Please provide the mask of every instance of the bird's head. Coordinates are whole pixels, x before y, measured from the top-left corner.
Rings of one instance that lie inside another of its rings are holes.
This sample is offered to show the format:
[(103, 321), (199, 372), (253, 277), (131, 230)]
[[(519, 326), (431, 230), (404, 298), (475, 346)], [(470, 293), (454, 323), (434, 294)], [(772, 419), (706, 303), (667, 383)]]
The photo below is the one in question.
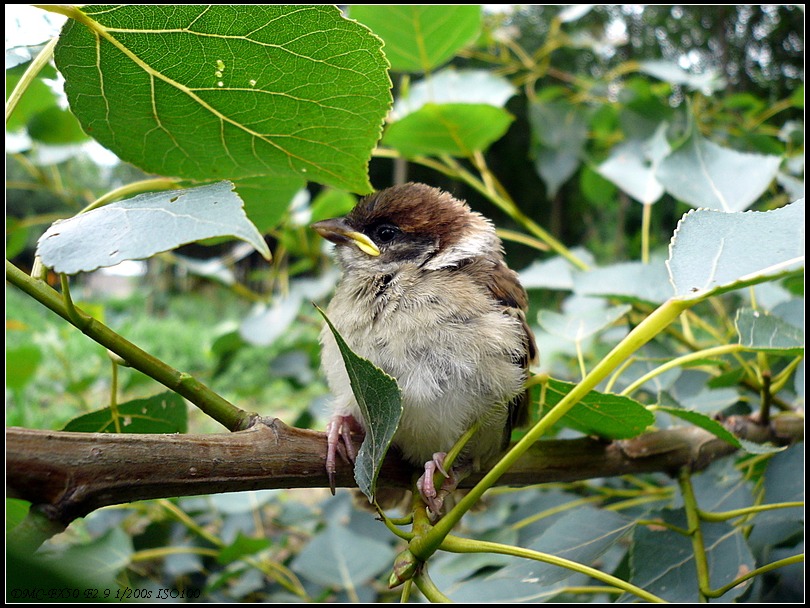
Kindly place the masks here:
[(458, 266), (467, 260), (480, 256), (501, 255), (501, 244), (491, 223), (481, 215), (471, 210), (467, 204), (440, 190), (423, 184), (409, 183), (383, 190), (361, 200), (349, 214), (343, 217), (316, 222), (312, 226), (320, 235), (336, 244), (338, 260), (346, 270), (364, 269), (372, 273), (389, 272), (404, 264), (413, 264), (428, 270)]

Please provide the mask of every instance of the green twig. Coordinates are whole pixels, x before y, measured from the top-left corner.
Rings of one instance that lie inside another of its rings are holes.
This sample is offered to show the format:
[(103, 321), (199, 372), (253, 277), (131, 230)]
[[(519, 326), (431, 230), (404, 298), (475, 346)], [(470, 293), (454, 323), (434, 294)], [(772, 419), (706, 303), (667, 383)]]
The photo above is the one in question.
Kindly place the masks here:
[(682, 494), (687, 521), (689, 535), (691, 540), (698, 582), (699, 602), (705, 603), (711, 590), (709, 568), (703, 536), (700, 524), (700, 518), (698, 504), (691, 483), (691, 472), (685, 467), (679, 471), (679, 485)]
[(439, 590), (439, 589), (432, 580), (429, 575), (426, 567), (422, 567), (419, 573), (413, 579), (417, 587), (430, 602), (435, 603), (450, 603), (453, 601)]
[(205, 413), (232, 431), (243, 430), (249, 427), (258, 415), (241, 410), (188, 374), (176, 370), (133, 344), (103, 324), (72, 305), (67, 291), (66, 299), (42, 281), (35, 280), (6, 260), (6, 277), (9, 282), (81, 330), (84, 334), (122, 358), (132, 367), (151, 377), (187, 399)]
[(58, 38), (52, 38), (43, 48), (37, 56), (32, 61), (14, 88), (6, 102), (5, 115), (6, 124), (22, 96), (41, 70), (48, 62), (51, 58), (53, 54), (53, 50), (57, 42)]
[(620, 394), (627, 397), (637, 390), (649, 380), (670, 370), (695, 360), (740, 352), (747, 349), (741, 344), (731, 344), (706, 349), (687, 354), (670, 360), (658, 367), (645, 374), (625, 388)]
[(778, 509), (793, 508), (804, 508), (804, 501), (796, 501), (794, 502), (773, 503), (764, 505), (759, 505), (733, 510), (721, 512), (706, 512), (699, 509), (698, 512), (701, 520), (711, 522), (721, 522), (740, 517)]
[(804, 554), (801, 554), (781, 559), (751, 571), (743, 575), (726, 585), (715, 590), (709, 591), (706, 595), (713, 598), (720, 597), (733, 588), (752, 578), (779, 568), (804, 561)]
[(651, 204), (643, 204), (641, 235), (641, 260), (643, 264), (648, 264), (649, 260), (650, 238)]
[(118, 364), (114, 359), (110, 358), (112, 368), (111, 375), (110, 400), (109, 404), (111, 415), (115, 425), (115, 432), (118, 433), (122, 432), (121, 423), (121, 418), (117, 406), (118, 374)]
[(788, 380), (794, 377), (794, 372), (804, 359), (803, 355), (794, 358), (791, 362), (771, 379), (771, 394), (774, 395), (780, 392), (784, 387)]
[(78, 214), (82, 214), (105, 205), (116, 200), (122, 199), (136, 194), (153, 191), (166, 190), (180, 187), (176, 180), (169, 178), (160, 177), (133, 182), (110, 191), (106, 193), (82, 209)]
[(570, 501), (557, 506), (546, 509), (523, 519), (511, 525), (509, 529), (518, 530), (547, 517), (584, 505), (603, 502), (604, 496), (591, 496)]

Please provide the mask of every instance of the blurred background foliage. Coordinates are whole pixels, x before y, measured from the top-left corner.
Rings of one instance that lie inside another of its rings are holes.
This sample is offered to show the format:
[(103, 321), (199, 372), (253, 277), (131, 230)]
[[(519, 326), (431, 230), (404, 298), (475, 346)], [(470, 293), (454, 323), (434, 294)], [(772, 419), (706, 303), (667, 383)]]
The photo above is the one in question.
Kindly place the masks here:
[[(380, 189), (403, 177), (448, 189), (509, 231), (525, 231), (520, 216), (529, 217), (591, 266), (662, 256), (680, 216), (693, 207), (664, 189), (656, 199), (639, 205), (621, 175), (608, 179), (605, 164), (623, 141), (650, 141), (659, 126), (665, 124), (669, 141), (683, 141), (694, 132), (727, 149), (781, 158), (778, 172), (748, 208), (767, 211), (804, 196), (804, 11), (802, 6), (584, 6), (508, 6), (475, 14), (472, 39), (447, 61), (457, 70), (484, 70), (515, 88), (500, 104), (508, 114), (504, 129), (468, 158), (443, 151), (407, 154), (409, 163), (390, 149), (421, 145), (389, 129), (368, 170), (371, 185)], [(78, 276), (73, 285), (73, 300), (131, 341), (176, 368), (191, 373), (237, 406), (304, 427), (323, 428), (327, 389), (318, 369), (320, 319), (308, 302), (326, 299), (337, 276), (318, 238), (305, 228), (311, 221), (344, 213), (357, 201), (353, 193), (313, 183), (302, 189), (294, 180), (268, 194), (260, 219), (247, 210), (275, 254), (272, 265), (232, 242), (195, 243), (143, 261)], [(76, 523), (44, 548), (53, 563), (107, 563), (90, 585), (188, 593), (174, 598), (192, 601), (196, 589), (208, 601), (379, 601), (395, 597), (383, 584), (397, 545), (368, 514), (354, 510), (347, 493), (336, 498), (314, 491), (275, 491), (145, 502), (101, 510)], [(13, 264), (31, 271), (37, 239), (53, 220), (72, 216), (109, 191), (152, 176), (116, 158), (87, 137), (66, 105), (58, 72), (49, 65), (33, 83), (6, 124), (6, 252)], [(119, 367), (115, 386), (107, 353), (15, 289), (6, 289), (6, 425), (59, 430), (75, 417), (103, 408), (114, 389), (120, 402), (152, 396), (164, 388), (136, 371)], [(539, 537), (582, 502), (609, 505), (636, 498), (663, 510), (679, 503), (670, 481), (664, 475), (630, 480), (611, 479), (519, 491), (495, 490), (485, 511), (468, 515), (464, 531), (514, 544)], [(722, 482), (732, 494), (754, 495), (770, 482), (769, 499), (794, 499), (803, 489), (762, 476), (767, 459), (752, 458), (738, 466), (720, 462), (704, 475), (706, 497)], [(605, 354), (621, 330), (606, 326), (600, 336), (577, 346), (546, 335), (541, 342), (542, 370), (567, 379), (578, 378), (577, 347), (591, 364)], [(436, 561), (434, 579), (457, 592), (453, 599), (482, 598), (475, 583), (512, 562), (490, 554), (477, 561), (443, 554)], [(803, 549), (801, 518), (790, 515), (748, 529), (757, 565)], [(744, 601), (797, 601), (804, 594), (800, 564), (762, 576), (734, 597)], [(607, 601), (614, 596), (580, 591), (584, 577), (552, 577), (532, 600)], [(8, 95), (46, 39), (10, 42), (7, 16), (6, 82)], [(711, 376), (719, 389), (734, 384), (734, 377), (688, 370), (671, 389), (671, 398), (705, 396), (705, 412), (718, 393), (702, 393)], [(532, 310), (570, 310), (584, 303), (547, 284), (558, 275), (551, 273), (531, 289)], [(531, 265), (554, 258), (519, 239), (505, 239), (508, 261), (531, 284)], [(506, 209), (459, 175), (478, 172), (496, 177), (519, 211)], [(598, 556), (599, 568), (622, 575), (638, 567), (624, 545), (617, 543)], [(390, 72), (396, 101), (419, 95), (419, 69), (396, 70)], [(762, 304), (793, 294), (803, 304), (803, 282), (797, 279), (759, 294)], [(705, 316), (731, 317), (742, 296), (704, 305)], [(218, 426), (191, 407), (187, 431), (221, 432)], [(751, 411), (752, 399), (725, 393), (719, 411)], [(800, 451), (779, 454), (783, 471), (801, 473)], [(18, 23), (18, 31), (45, 31), (40, 12)], [(537, 506), (563, 508), (533, 524), (525, 519)], [(626, 506), (621, 511), (626, 518), (652, 518), (649, 508)], [(19, 521), (25, 506), (10, 503), (6, 529)], [(799, 370), (792, 395), (803, 403), (803, 371)], [(43, 584), (20, 569), (18, 587)], [(453, 23), (444, 22), (433, 34), (440, 40), (452, 33)], [(516, 599), (487, 580), (499, 600)], [(576, 530), (584, 521), (571, 519), (559, 529)], [(342, 564), (345, 554), (368, 557)], [(683, 595), (682, 601), (694, 601), (694, 587)], [(361, 6), (348, 14), (363, 22)], [(489, 84), (481, 84), (481, 96), (492, 94)], [(773, 361), (775, 372), (788, 363)]]

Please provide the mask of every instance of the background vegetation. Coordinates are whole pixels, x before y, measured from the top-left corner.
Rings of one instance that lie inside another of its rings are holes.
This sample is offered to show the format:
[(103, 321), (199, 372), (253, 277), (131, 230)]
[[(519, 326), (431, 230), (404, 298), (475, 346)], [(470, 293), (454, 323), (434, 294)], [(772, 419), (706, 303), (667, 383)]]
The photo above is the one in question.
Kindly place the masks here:
[[(567, 391), (609, 360), (609, 352), (674, 297), (684, 305), (677, 322), (655, 328), (650, 342), (598, 383), (597, 405), (605, 392), (623, 396), (605, 416), (571, 409), (544, 436), (630, 438), (644, 428), (699, 427), (722, 435), (712, 422), (733, 415), (803, 421), (803, 44), (803, 9), (789, 6), (528, 7), (490, 15), (475, 7), (351, 7), (347, 19), (331, 7), (133, 7), (71, 10), (57, 45), (7, 48), (7, 96), (7, 132), (7, 258), (38, 280), (66, 288), (80, 308), (175, 369), (190, 373), (234, 405), (305, 428), (323, 428), (326, 388), (318, 369), (321, 319), (309, 302), (326, 302), (335, 280), (334, 267), (308, 223), (350, 210), (358, 195), (407, 179), (445, 187), (497, 222), (511, 264), (529, 290), (542, 359), (535, 386), (536, 421)], [(467, 513), (453, 532), (480, 543), (475, 555), (439, 551), (428, 560), (433, 587), (419, 586), (431, 600), (445, 594), (457, 601), (627, 601), (644, 592), (668, 601), (800, 601), (803, 594), (803, 444), (780, 451), (743, 444), (743, 450), (705, 469), (488, 491), (483, 509)], [(404, 541), (352, 503), (348, 493), (275, 490), (139, 502), (98, 510), (47, 541), (32, 559), (29, 546), (14, 554), (6, 591), (34, 588), (100, 590), (99, 600), (167, 590), (181, 601), (377, 601), (397, 598), (385, 582)], [(7, 425), (27, 428), (132, 432), (222, 432), (214, 419), (191, 406), (151, 430), (126, 415), (127, 404), (165, 394), (165, 386), (117, 360), (14, 286), (7, 289)], [(153, 209), (167, 204), (177, 188), (196, 187), (229, 179), (245, 206), (245, 220), (234, 210), (215, 217), (235, 221), (201, 242), (183, 225), (168, 246), (157, 238), (159, 219), (115, 242), (134, 248), (134, 277), (104, 272), (107, 237), (121, 222), (82, 229), (76, 269), (63, 251), (48, 251), (41, 237), (52, 222), (146, 192)], [(590, 566), (617, 579), (595, 581), (593, 571), (518, 558), (501, 547), (524, 548)], [(671, 243), (678, 221), (688, 214), (706, 233)], [(92, 137), (127, 162), (103, 164), (86, 152)], [(26, 519), (27, 502), (7, 500), (7, 531)], [(612, 422), (640, 409), (652, 421), (632, 432)], [(700, 274), (721, 260), (723, 276)], [(273, 255), (271, 264), (256, 252), (266, 243)], [(208, 34), (197, 40), (184, 27)]]

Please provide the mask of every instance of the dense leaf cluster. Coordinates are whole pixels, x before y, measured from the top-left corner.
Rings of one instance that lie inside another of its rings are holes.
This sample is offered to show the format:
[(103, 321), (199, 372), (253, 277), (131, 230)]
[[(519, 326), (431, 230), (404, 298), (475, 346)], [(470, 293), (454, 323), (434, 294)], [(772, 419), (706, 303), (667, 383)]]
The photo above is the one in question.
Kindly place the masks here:
[[(385, 587), (388, 572), (430, 600), (483, 601), (794, 601), (802, 596), (803, 448), (755, 444), (723, 424), (735, 416), (759, 426), (803, 419), (803, 284), (804, 250), (803, 45), (795, 7), (528, 7), (505, 14), (484, 14), (479, 6), (360, 6), (344, 14), (333, 6), (124, 6), (48, 7), (69, 17), (59, 36), (38, 55), (7, 70), (7, 130), (29, 138), (8, 161), (7, 255), (27, 272), (11, 271), (7, 326), (8, 423), (77, 432), (162, 433), (244, 428), (257, 410), (303, 427), (318, 427), (325, 390), (317, 372), (319, 316), (310, 303), (327, 299), (336, 275), (307, 223), (345, 213), (360, 195), (406, 177), (445, 186), (497, 221), (511, 263), (529, 292), (542, 361), (532, 377), (533, 426), (515, 433), (515, 448), (435, 527), (414, 509), (410, 519), (377, 521), (353, 507), (348, 497), (274, 490), (143, 502), (98, 511), (49, 540), (31, 561), (42, 505), (7, 502), (14, 560), (7, 587), (67, 586), (175, 594), (174, 599), (289, 601), (376, 601), (393, 597)], [(637, 457), (675, 450), (672, 444), (643, 442), (653, 429), (692, 430), (737, 449), (735, 457), (717, 458), (709, 448), (675, 470), (488, 492), (482, 511), (469, 509), (530, 446), (546, 438), (597, 437)], [(399, 408), (396, 384), (346, 348), (344, 356), (374, 432), (359, 457), (357, 484), (372, 497)], [(94, 270), (147, 258), (149, 274), (126, 299), (96, 292)], [(102, 170), (67, 147), (93, 140), (130, 164)], [(59, 72), (70, 109), (65, 110), (50, 85)], [(57, 321), (31, 308), (29, 295), (61, 316)], [(98, 340), (92, 347), (70, 324)]]

